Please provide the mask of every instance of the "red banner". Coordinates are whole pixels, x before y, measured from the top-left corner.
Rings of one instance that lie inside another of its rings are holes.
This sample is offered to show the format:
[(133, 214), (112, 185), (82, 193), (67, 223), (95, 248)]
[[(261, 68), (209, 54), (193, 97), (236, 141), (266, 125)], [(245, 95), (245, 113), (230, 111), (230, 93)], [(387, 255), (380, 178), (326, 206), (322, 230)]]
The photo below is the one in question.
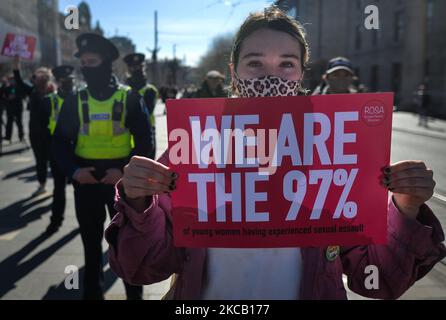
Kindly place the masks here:
[(31, 36), (16, 35), (12, 33), (8, 33), (5, 38), (2, 49), (1, 54), (5, 56), (14, 57), (18, 55), (23, 59), (28, 60), (32, 60), (33, 58), (36, 46), (36, 38)]
[(381, 170), (390, 162), (391, 129), (393, 106), (393, 93), (365, 94), (239, 99), (194, 99), (170, 100), (167, 104), (167, 116), (169, 136), (169, 157), (171, 169), (179, 174), (176, 191), (172, 193), (172, 210), (175, 245), (181, 247), (219, 247), (252, 248), (382, 244), (386, 243), (388, 191), (380, 184)]

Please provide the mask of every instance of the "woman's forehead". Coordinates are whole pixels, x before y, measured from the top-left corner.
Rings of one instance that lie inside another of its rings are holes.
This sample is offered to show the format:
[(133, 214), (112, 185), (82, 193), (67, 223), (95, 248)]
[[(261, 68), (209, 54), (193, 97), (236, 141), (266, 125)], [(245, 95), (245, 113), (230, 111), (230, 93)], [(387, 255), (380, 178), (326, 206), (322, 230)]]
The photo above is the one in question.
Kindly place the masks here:
[(301, 56), (301, 46), (298, 40), (286, 32), (263, 28), (254, 32), (245, 39), (241, 44), (240, 59), (247, 55), (277, 55), (281, 56), (286, 55), (294, 55)]

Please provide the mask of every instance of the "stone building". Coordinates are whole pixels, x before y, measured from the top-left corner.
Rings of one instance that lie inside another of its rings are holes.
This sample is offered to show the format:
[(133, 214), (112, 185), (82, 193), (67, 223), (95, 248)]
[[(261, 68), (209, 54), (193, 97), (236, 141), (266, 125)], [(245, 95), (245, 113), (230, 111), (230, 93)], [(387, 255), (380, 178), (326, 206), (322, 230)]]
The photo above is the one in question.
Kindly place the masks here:
[[(38, 40), (37, 43), (36, 50), (34, 54), (34, 61), (40, 63), (42, 60), (42, 46), (40, 41), (40, 34), (43, 30), (39, 26), (39, 7), (38, 5), (40, 1), (36, 0), (23, 1), (7, 0), (1, 0), (0, 21), (0, 42), (2, 46), (7, 33), (12, 33), (22, 35), (34, 36)], [(9, 57), (0, 56), (0, 76), (1, 76), (10, 71), (11, 58)], [(25, 62), (24, 67), (30, 65)]]
[[(78, 7), (79, 11), (79, 30), (67, 30), (65, 27), (66, 12), (59, 12), (59, 0), (1, 0), (0, 23), (0, 42), (2, 45), (6, 34), (9, 32), (22, 35), (34, 36), (37, 40), (37, 44), (33, 61), (22, 61), (23, 69), (25, 76), (29, 75), (33, 69), (39, 66), (46, 66), (51, 67), (61, 64), (69, 64), (77, 66), (78, 61), (72, 56), (76, 50), (75, 39), (80, 33), (87, 32), (96, 32), (103, 35), (103, 32), (98, 21), (95, 27), (92, 27), (92, 16), (87, 2), (81, 2)], [(11, 71), (11, 58), (0, 56), (0, 76), (1, 76)]]
[[(372, 91), (392, 91), (396, 93), (396, 104), (409, 108), (413, 103), (413, 93), (421, 82), (426, 82), (432, 99), (431, 114), (446, 116), (446, 18), (446, 1), (442, 0), (288, 0), (275, 1), (279, 7), (298, 19), (305, 26), (310, 44), (312, 60), (311, 68), (307, 74), (307, 85), (312, 88), (318, 83), (330, 58), (341, 55), (351, 58), (361, 82)], [(379, 30), (366, 30), (364, 23), (367, 16), (364, 9), (369, 5), (375, 5), (379, 10)]]

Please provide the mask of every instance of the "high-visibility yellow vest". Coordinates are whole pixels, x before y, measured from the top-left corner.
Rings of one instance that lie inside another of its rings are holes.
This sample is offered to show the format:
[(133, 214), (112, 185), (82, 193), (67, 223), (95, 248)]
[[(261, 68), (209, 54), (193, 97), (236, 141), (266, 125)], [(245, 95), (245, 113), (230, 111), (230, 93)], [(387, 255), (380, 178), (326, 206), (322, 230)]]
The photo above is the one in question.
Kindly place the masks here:
[(56, 127), (59, 114), (64, 101), (64, 99), (57, 94), (53, 93), (49, 95), (49, 98), (51, 102), (51, 109), (48, 128), (50, 130), (50, 134), (53, 135)]
[[(153, 90), (155, 93), (154, 100), (153, 102), (155, 106), (159, 97), (159, 93), (155, 86), (151, 85), (152, 84), (147, 84), (147, 85), (139, 90), (138, 93), (143, 99), (147, 90)], [(149, 116), (149, 120), (152, 127), (153, 129), (155, 126), (155, 122), (154, 109)], [(134, 139), (132, 135), (131, 140), (131, 145), (133, 149), (135, 146)]]
[(128, 157), (132, 150), (131, 141), (131, 135), (129, 131), (125, 126), (126, 106), (127, 97), (129, 89), (128, 87), (119, 86), (115, 93), (107, 101), (98, 101), (91, 96), (86, 89), (82, 90), (78, 93), (78, 111), (80, 119), (80, 127), (75, 152), (76, 156), (86, 159), (98, 160), (105, 159), (120, 159)]

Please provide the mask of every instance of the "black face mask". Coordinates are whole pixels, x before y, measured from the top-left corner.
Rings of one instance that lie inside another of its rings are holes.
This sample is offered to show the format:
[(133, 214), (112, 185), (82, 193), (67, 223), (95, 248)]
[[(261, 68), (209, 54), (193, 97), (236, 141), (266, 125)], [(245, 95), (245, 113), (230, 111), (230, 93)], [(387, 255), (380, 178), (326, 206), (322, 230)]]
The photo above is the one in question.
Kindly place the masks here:
[(67, 80), (62, 81), (60, 86), (60, 90), (65, 93), (69, 93), (69, 92), (73, 91), (74, 87), (74, 81), (71, 79)]
[(128, 78), (128, 85), (136, 89), (138, 89), (146, 84), (146, 78), (142, 70), (138, 69), (132, 73), (130, 78)]
[(82, 67), (81, 69), (84, 79), (87, 83), (88, 87), (91, 92), (99, 92), (107, 87), (110, 83), (112, 75), (112, 63), (109, 61), (104, 61), (102, 64), (96, 67)]

